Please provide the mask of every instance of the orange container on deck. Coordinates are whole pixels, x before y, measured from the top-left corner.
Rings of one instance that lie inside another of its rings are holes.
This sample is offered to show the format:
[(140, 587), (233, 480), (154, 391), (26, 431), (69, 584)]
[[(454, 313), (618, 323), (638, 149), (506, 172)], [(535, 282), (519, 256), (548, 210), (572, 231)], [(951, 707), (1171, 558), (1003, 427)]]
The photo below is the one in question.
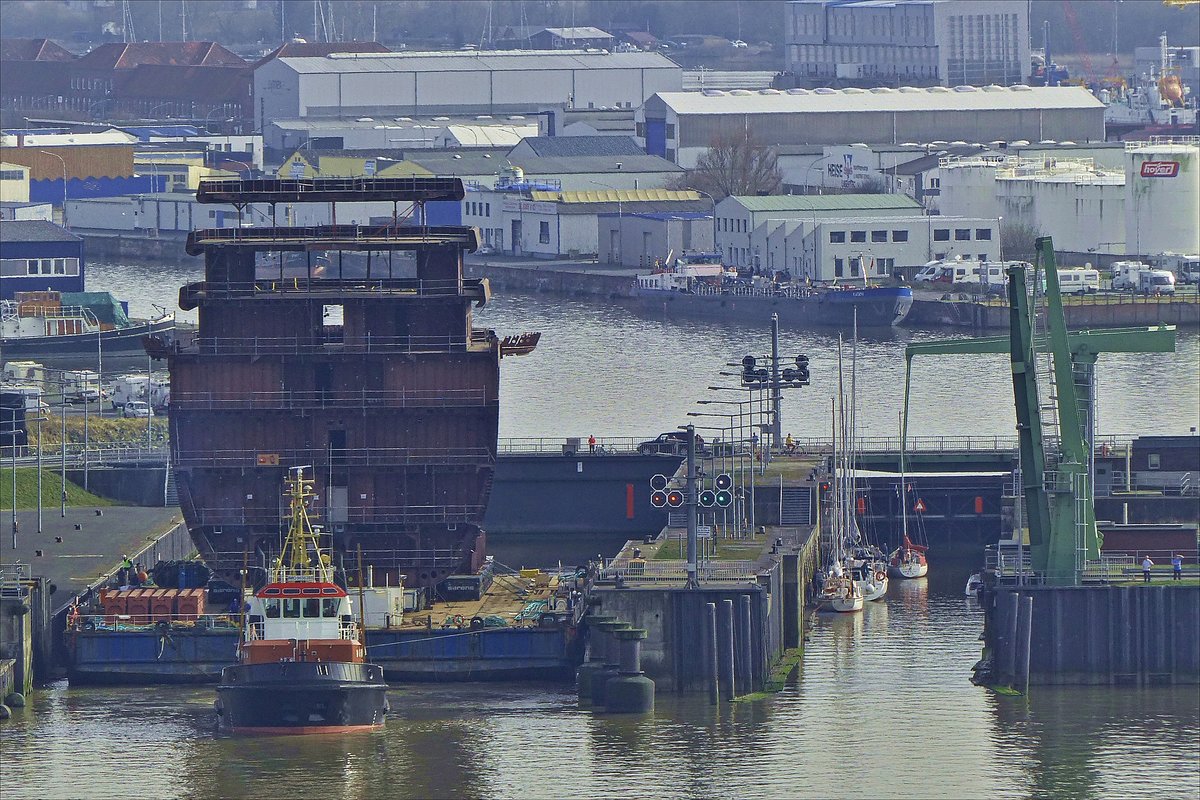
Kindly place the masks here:
[(130, 622), (134, 624), (148, 624), (150, 620), (150, 601), (154, 590), (144, 589), (133, 589), (128, 592), (127, 607), (126, 613), (131, 617)]
[(127, 613), (127, 605), (129, 590), (123, 591), (107, 591), (102, 595), (101, 600), (106, 621), (109, 623), (116, 623), (118, 615), (123, 615)]
[(197, 588), (179, 590), (176, 603), (176, 614), (180, 619), (189, 620), (194, 620), (205, 613), (206, 590)]
[(157, 589), (151, 591), (150, 604), (150, 614), (152, 622), (171, 621), (175, 612), (177, 589)]

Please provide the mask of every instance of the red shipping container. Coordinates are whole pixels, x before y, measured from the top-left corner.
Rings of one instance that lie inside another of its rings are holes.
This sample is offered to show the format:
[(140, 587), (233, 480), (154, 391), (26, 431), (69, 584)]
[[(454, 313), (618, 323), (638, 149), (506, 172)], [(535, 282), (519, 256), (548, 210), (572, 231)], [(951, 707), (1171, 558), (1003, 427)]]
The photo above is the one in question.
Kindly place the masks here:
[(175, 613), (176, 597), (178, 590), (172, 589), (158, 589), (152, 591), (150, 602), (150, 615), (153, 622), (166, 621), (171, 621)]
[(105, 621), (111, 624), (117, 622), (117, 616), (126, 614), (129, 591), (108, 591), (102, 597), (102, 603), (105, 616)]
[(205, 613), (206, 590), (198, 588), (179, 590), (176, 613), (179, 618), (185, 620), (194, 620)]
[(144, 589), (133, 589), (128, 592), (127, 607), (126, 613), (131, 617), (130, 622), (134, 624), (144, 625), (150, 623), (150, 600), (154, 590)]

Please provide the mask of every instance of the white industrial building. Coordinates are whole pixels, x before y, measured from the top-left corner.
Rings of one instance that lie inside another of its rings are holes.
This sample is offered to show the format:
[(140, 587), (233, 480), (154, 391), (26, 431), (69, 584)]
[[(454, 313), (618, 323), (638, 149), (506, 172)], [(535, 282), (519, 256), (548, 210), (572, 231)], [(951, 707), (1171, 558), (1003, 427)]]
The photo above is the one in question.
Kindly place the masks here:
[(1023, 83), (1030, 66), (1029, 11), (1025, 0), (806, 0), (794, 0), (785, 5), (785, 55), (788, 72), (800, 79), (832, 79), (936, 82), (946, 86)]
[(750, 233), (750, 267), (760, 273), (786, 272), (792, 277), (818, 282), (887, 277), (899, 272), (910, 273), (930, 260), (955, 259), (997, 260), (1000, 256), (997, 220), (991, 219), (904, 214), (883, 216), (819, 216), (815, 218), (767, 219)]
[(918, 215), (922, 213), (920, 205), (910, 198), (898, 195), (873, 194), (869, 195), (842, 195), (808, 196), (788, 195), (766, 196), (730, 196), (721, 200), (715, 207), (715, 242), (727, 265), (745, 268), (764, 265), (762, 248), (756, 253), (752, 233), (766, 220), (807, 219), (814, 223), (825, 218), (842, 218), (854, 216), (875, 217)]
[(1171, 140), (1125, 143), (1123, 169), (1104, 168), (1090, 159), (1026, 158), (988, 156), (945, 160), (940, 166), (941, 213), (1003, 219), (1003, 225), (1022, 224), (1053, 237), (1056, 251), (1083, 255), (1148, 256), (1165, 252), (1200, 253), (1200, 152), (1200, 140), (1196, 136)]
[(617, 264), (628, 267), (652, 267), (656, 261), (666, 262), (671, 255), (678, 256), (685, 252), (714, 252), (713, 213), (700, 212), (663, 211), (665, 212), (602, 213), (598, 217), (598, 262), (609, 264)]
[(743, 130), (750, 130), (759, 145), (827, 145), (944, 142), (986, 143), (996, 141), (1104, 141), (1104, 105), (1083, 87), (977, 86), (915, 88), (779, 89), (657, 93), (636, 114), (637, 140), (649, 152), (690, 168), (714, 142)]
[(484, 246), (505, 254), (543, 258), (567, 257), (571, 258), (594, 257), (599, 252), (600, 216), (610, 214), (669, 212), (710, 212), (710, 202), (693, 191), (671, 191), (663, 189), (563, 191), (532, 181), (518, 183), (502, 183), (493, 188), (472, 187), (463, 203), (462, 224), (480, 227)]
[(476, 51), (332, 54), (325, 57), (282, 57), (265, 62), (254, 71), (255, 122), (261, 128), (265, 120), (317, 117), (389, 117), (437, 114), (496, 114), (519, 113), (550, 105), (578, 108), (637, 108), (656, 92), (679, 91), (682, 87), (682, 69), (676, 64), (658, 53), (612, 53), (582, 50), (545, 52), (515, 51)]

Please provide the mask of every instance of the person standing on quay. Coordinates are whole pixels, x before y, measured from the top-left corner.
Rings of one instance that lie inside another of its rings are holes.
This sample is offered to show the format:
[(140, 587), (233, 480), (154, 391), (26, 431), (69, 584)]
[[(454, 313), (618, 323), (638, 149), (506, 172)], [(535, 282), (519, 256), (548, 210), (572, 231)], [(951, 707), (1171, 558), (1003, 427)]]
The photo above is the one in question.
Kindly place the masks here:
[(1177, 553), (1172, 556), (1173, 580), (1181, 580), (1182, 578), (1183, 555)]
[(1148, 555), (1142, 560), (1142, 567), (1144, 578), (1144, 583), (1149, 584), (1151, 581), (1151, 569), (1154, 563)]
[(588, 439), (589, 451), (592, 455), (595, 453), (597, 441), (595, 435), (589, 435)]

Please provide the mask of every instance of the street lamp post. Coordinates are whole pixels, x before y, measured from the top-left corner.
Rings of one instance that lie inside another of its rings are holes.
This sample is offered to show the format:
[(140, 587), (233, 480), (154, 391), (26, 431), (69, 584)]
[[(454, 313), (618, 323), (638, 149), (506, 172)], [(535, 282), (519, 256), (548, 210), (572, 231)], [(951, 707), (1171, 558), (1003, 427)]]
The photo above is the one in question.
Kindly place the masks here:
[(66, 206), (67, 200), (67, 170), (65, 160), (60, 156), (54, 153), (43, 150), (40, 150), (39, 153), (53, 157), (58, 159), (62, 165), (63, 183), (63, 199), (61, 220), (63, 228), (67, 228), (67, 210)]

